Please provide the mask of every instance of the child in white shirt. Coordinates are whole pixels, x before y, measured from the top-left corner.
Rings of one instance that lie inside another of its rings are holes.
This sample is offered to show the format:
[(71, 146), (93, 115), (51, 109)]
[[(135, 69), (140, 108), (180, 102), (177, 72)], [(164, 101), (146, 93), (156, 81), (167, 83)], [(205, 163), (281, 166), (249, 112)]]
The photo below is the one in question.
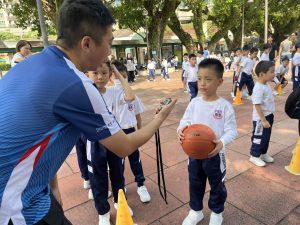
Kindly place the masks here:
[(270, 54), (271, 49), (271, 45), (267, 43), (263, 45), (263, 50), (264, 50), (260, 57), (260, 60), (258, 61), (270, 61), (269, 52)]
[(185, 84), (187, 84), (189, 88), (191, 96), (191, 100), (192, 99), (198, 95), (198, 88), (197, 83), (198, 77), (197, 75), (198, 71), (198, 67), (196, 64), (196, 55), (194, 54), (190, 54), (189, 57), (189, 65), (185, 68), (184, 77)]
[(183, 88), (184, 92), (188, 92), (187, 91), (186, 85), (184, 77), (184, 73), (187, 68), (189, 64), (189, 58), (188, 53), (184, 53), (183, 57), (182, 68), (182, 72), (181, 76), (183, 85)]
[(298, 42), (295, 46), (296, 53), (294, 55), (292, 61), (292, 66), (293, 64), (292, 71), (293, 89), (294, 90), (296, 90), (299, 86), (300, 88), (300, 42)]
[(223, 82), (224, 65), (219, 60), (210, 58), (204, 60), (199, 64), (198, 81), (199, 90), (201, 95), (192, 99), (187, 108), (177, 130), (180, 143), (184, 138), (183, 130), (190, 125), (195, 124), (203, 124), (208, 126), (213, 130), (216, 135), (216, 140), (213, 141), (216, 145), (215, 149), (210, 153), (209, 158), (200, 160), (189, 157), (188, 169), (189, 173), (190, 206), (191, 210), (181, 225), (196, 225), (202, 220), (204, 216), (202, 212), (203, 206), (203, 199), (205, 192), (206, 183), (208, 178), (211, 188), (209, 203), (209, 207), (212, 211), (210, 219), (210, 224), (221, 225), (223, 220), (222, 212), (224, 211), (224, 205), (226, 200), (227, 194), (226, 188), (224, 183), (226, 170), (225, 154), (225, 146), (234, 140), (237, 134), (235, 115), (232, 105), (226, 100), (217, 95), (217, 89)]
[(269, 61), (262, 61), (257, 64), (255, 69), (258, 79), (255, 85), (252, 98), (253, 106), (253, 124), (252, 145), (250, 151), (250, 161), (257, 166), (261, 167), (266, 165), (266, 161), (268, 163), (274, 162), (273, 158), (267, 154), (268, 149), (270, 140), (272, 127), (274, 119), (275, 105), (274, 97), (272, 91), (272, 89), (268, 83), (269, 82), (273, 81), (274, 77), (275, 66), (273, 62)]
[[(139, 129), (142, 127), (141, 115), (144, 111), (144, 107), (140, 99), (135, 95), (135, 100), (126, 104), (117, 104), (113, 109), (113, 114), (115, 115), (116, 119), (123, 130), (125, 134), (129, 134), (135, 132), (136, 128)], [(140, 157), (140, 153), (138, 149), (128, 157), (130, 164), (131, 170), (133, 173), (138, 187), (137, 192), (140, 198), (143, 203), (148, 202), (152, 199), (151, 198), (144, 183), (145, 181), (142, 164)], [(119, 62), (115, 62), (114, 64), (118, 70), (125, 80), (127, 79), (127, 72), (126, 68), (123, 64)], [(115, 87), (120, 89), (125, 94), (123, 86), (121, 84), (119, 79), (114, 79)], [(123, 162), (123, 175), (124, 173), (124, 160)]]
[(276, 85), (275, 85), (273, 94), (276, 95), (278, 95), (278, 89), (279, 85), (282, 85), (282, 89), (286, 87), (288, 83), (284, 76), (289, 73), (289, 61), (290, 61), (288, 57), (286, 56), (282, 58), (282, 63), (276, 68), (275, 73), (274, 81)]
[(156, 81), (155, 78), (155, 62), (154, 62), (150, 60), (148, 60), (148, 66), (147, 64), (148, 74), (148, 82), (152, 81), (150, 80)]
[(168, 72), (168, 63), (165, 57), (162, 62), (162, 73), (161, 71), (164, 80), (170, 80), (170, 78)]

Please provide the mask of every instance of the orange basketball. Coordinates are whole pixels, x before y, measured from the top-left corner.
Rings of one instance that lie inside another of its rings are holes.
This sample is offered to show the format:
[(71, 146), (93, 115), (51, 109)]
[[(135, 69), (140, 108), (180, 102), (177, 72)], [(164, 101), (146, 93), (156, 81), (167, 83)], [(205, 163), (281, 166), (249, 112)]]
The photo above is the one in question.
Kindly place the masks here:
[(201, 124), (195, 124), (186, 128), (183, 132), (184, 136), (184, 140), (182, 140), (182, 147), (185, 153), (189, 156), (196, 159), (203, 159), (208, 158), (208, 154), (215, 148), (215, 143), (212, 141), (216, 139), (216, 138), (215, 134), (211, 128), (205, 125)]

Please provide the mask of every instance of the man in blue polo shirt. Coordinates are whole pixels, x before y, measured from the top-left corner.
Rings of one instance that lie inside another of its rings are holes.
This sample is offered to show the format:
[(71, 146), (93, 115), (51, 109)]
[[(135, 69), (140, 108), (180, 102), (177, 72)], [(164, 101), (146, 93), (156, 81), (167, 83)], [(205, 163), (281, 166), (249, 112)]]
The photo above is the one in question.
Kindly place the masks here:
[(0, 82), (0, 203), (0, 225), (12, 224), (17, 225), (49, 224), (53, 225), (72, 224), (64, 217), (62, 209), (50, 192), (49, 183), (64, 161), (82, 132), (90, 141), (99, 141), (110, 150), (121, 157), (129, 155), (151, 137), (174, 107), (175, 101), (163, 108), (153, 121), (142, 129), (130, 135), (125, 135), (111, 113), (107, 111), (104, 102), (90, 79), (85, 76), (83, 72), (94, 70), (105, 61), (110, 53), (110, 47), (113, 39), (112, 32), (113, 17), (106, 7), (99, 0), (65, 0), (60, 10), (58, 26), (58, 46), (51, 46), (15, 66), (8, 73)]

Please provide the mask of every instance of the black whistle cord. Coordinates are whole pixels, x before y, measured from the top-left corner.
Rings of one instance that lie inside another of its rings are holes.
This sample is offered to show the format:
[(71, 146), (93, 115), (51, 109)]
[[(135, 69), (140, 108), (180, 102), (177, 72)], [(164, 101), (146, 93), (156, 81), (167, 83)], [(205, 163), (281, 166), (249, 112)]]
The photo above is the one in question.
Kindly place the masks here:
[[(164, 200), (166, 204), (168, 204), (167, 199), (167, 194), (165, 182), (163, 167), (162, 154), (161, 148), (160, 137), (159, 128), (156, 133), (155, 131), (156, 150), (157, 162), (157, 167), (158, 183), (159, 191), (161, 196)], [(165, 193), (162, 193), (161, 186), (161, 180), (162, 178), (163, 188), (164, 189), (163, 192)]]

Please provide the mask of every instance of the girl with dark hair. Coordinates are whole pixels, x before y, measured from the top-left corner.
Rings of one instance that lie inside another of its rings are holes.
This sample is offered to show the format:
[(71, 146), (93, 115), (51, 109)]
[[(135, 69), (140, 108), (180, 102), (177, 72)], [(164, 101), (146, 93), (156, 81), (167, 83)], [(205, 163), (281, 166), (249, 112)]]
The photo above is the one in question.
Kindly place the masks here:
[(31, 42), (29, 42), (25, 40), (21, 40), (17, 43), (16, 48), (16, 54), (14, 54), (14, 55), (11, 62), (11, 67), (15, 66), (18, 63), (22, 61), (28, 57), (30, 55), (32, 47), (30, 43)]

